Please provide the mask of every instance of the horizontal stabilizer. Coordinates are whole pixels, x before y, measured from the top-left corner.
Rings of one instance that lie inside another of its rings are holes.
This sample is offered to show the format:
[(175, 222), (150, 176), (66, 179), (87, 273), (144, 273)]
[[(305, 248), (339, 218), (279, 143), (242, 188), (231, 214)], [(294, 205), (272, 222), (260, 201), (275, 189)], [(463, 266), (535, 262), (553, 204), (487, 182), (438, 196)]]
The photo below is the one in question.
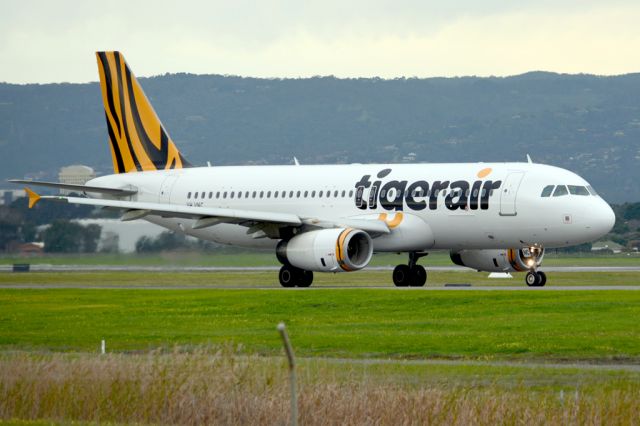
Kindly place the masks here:
[(36, 181), (16, 179), (11, 179), (7, 182), (18, 184), (24, 184), (54, 188), (67, 190), (70, 191), (83, 192), (100, 193), (118, 196), (129, 196), (137, 193), (137, 190), (133, 189), (111, 188), (99, 187), (74, 184), (69, 184), (57, 182)]
[(33, 191), (29, 188), (25, 186), (25, 192), (27, 193), (29, 200), (28, 205), (29, 209), (33, 208), (37, 202), (41, 199), (41, 196)]

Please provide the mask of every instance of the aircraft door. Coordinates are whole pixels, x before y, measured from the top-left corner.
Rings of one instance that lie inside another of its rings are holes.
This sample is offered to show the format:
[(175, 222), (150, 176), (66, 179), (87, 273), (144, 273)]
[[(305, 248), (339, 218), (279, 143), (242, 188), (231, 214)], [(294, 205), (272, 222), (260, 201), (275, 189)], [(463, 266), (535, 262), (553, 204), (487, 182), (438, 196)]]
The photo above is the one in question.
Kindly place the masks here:
[(167, 176), (164, 180), (161, 185), (159, 196), (159, 203), (169, 203), (171, 198), (171, 194), (174, 184), (178, 180), (178, 176), (173, 175)]
[(507, 177), (501, 188), (500, 199), (500, 216), (513, 216), (517, 215), (516, 204), (517, 192), (525, 172), (512, 172)]

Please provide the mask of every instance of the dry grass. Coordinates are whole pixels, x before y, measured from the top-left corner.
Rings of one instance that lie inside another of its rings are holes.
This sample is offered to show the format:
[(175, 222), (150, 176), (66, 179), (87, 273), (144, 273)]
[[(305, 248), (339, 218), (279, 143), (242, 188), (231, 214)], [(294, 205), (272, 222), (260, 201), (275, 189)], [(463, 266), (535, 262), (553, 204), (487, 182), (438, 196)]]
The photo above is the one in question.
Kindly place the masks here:
[[(218, 350), (175, 351), (171, 353), (156, 352), (130, 355), (52, 354), (39, 355), (18, 353), (0, 355), (0, 419), (47, 420), (58, 422), (79, 422), (161, 424), (287, 424), (290, 405), (284, 360), (247, 356), (228, 347)], [(304, 425), (353, 424), (411, 425), (416, 424), (462, 424), (466, 425), (505, 424), (638, 424), (640, 420), (640, 385), (633, 381), (597, 386), (560, 396), (558, 391), (520, 383), (513, 386), (451, 383), (416, 383), (395, 379), (389, 374), (377, 375), (372, 371), (363, 373), (346, 365), (333, 368), (322, 362), (306, 362), (300, 370), (300, 423)]]

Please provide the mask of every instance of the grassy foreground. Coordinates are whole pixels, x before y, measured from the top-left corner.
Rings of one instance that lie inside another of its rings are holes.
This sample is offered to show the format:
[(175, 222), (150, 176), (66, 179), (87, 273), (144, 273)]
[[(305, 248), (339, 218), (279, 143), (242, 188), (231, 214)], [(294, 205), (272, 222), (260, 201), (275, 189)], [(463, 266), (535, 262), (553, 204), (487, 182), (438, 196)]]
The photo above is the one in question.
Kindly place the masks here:
[[(285, 320), (298, 357), (299, 415), (300, 424), (441, 424), (445, 425), (548, 424), (640, 424), (640, 334), (640, 291), (473, 291), (429, 291), (391, 288), (388, 271), (318, 276), (313, 286), (362, 288), (279, 289), (274, 272), (232, 273), (171, 273), (105, 272), (101, 273), (0, 273), (0, 287), (0, 425), (101, 424), (287, 424), (290, 416), (287, 371), (275, 325)], [(640, 285), (639, 273), (563, 273), (551, 274), (551, 285)], [(435, 272), (430, 275), (430, 286), (441, 286), (446, 282), (524, 286), (520, 280), (487, 280), (486, 275), (469, 272)], [(108, 355), (97, 355), (101, 338), (106, 340)]]
[[(63, 354), (41, 355), (13, 353), (0, 356), (0, 421), (5, 418), (7, 424), (52, 424), (67, 424), (71, 422), (157, 424), (286, 424), (289, 420), (289, 395), (284, 357), (272, 358), (245, 356), (228, 346), (221, 349), (212, 347), (189, 353), (178, 350), (169, 353), (155, 352), (142, 355), (113, 355)], [(337, 363), (325, 360), (302, 360), (298, 367), (299, 401), (299, 421), (306, 425), (343, 424), (443, 424), (447, 425), (546, 424), (636, 424), (640, 419), (640, 373), (575, 369), (569, 368), (550, 370), (544, 367), (480, 367), (424, 365), (409, 365), (401, 363), (369, 364)]]
[(135, 351), (178, 345), (231, 342), (244, 345), (251, 353), (270, 354), (279, 353), (281, 347), (273, 327), (280, 321), (287, 322), (299, 353), (306, 356), (556, 360), (640, 360), (640, 291), (558, 291), (548, 292), (526, 291), (415, 291), (362, 289), (286, 290), (165, 289), (161, 290), (133, 289), (0, 289), (0, 349), (25, 349), (63, 351), (96, 351), (101, 339), (106, 339), (109, 349), (115, 351)]

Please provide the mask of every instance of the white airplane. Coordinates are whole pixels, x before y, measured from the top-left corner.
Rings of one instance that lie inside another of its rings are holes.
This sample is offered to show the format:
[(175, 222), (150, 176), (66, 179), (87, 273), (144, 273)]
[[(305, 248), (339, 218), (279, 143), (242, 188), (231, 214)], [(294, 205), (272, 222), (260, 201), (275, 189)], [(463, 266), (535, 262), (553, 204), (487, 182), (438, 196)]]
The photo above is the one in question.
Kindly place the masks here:
[(27, 188), (31, 208), (40, 198), (123, 210), (122, 220), (143, 219), (177, 232), (220, 243), (252, 248), (272, 248), (282, 265), (278, 278), (283, 287), (306, 287), (312, 284), (313, 272), (350, 272), (366, 268), (374, 252), (408, 252), (408, 263), (396, 266), (392, 275), (395, 286), (423, 286), (428, 278), (425, 268), (416, 262), (431, 250), (449, 250), (454, 263), (481, 271), (501, 272), (524, 271), (528, 286), (544, 286), (547, 276), (539, 270), (546, 248), (570, 246), (595, 240), (609, 232), (616, 220), (613, 211), (583, 178), (567, 170), (542, 164), (522, 163), (390, 164), (194, 167), (182, 156), (161, 123), (120, 52), (97, 52), (97, 58), (111, 151), (115, 174), (95, 178), (83, 185), (17, 180), (12, 182), (82, 191), (87, 197), (59, 196), (40, 196)]

